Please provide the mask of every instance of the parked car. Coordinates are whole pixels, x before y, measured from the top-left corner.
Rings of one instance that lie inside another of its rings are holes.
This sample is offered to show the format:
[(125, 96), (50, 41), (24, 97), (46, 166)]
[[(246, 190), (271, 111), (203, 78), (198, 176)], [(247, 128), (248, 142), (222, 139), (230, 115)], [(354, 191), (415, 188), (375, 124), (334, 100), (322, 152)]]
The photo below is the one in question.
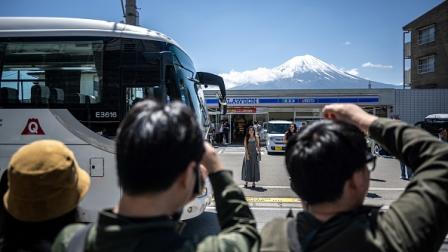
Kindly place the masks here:
[(392, 158), (393, 158), (393, 155), (392, 155), (378, 143), (376, 142), (372, 139), (368, 137), (366, 137), (366, 143), (368, 147), (374, 155), (383, 157)]
[(287, 130), (292, 123), (291, 121), (273, 120), (274, 121), (270, 121), (267, 123), (266, 138), (266, 145), (267, 153), (270, 154), (276, 152), (280, 152), (280, 153), (285, 151), (286, 144), (284, 141), (284, 135)]
[(442, 129), (448, 129), (448, 114), (433, 114), (426, 116), (424, 120), (416, 123), (415, 125), (422, 128), (429, 132), (433, 135), (437, 137)]
[(373, 144), (373, 154), (377, 156), (392, 158), (394, 158), (394, 156), (385, 149), (379, 144), (375, 142)]

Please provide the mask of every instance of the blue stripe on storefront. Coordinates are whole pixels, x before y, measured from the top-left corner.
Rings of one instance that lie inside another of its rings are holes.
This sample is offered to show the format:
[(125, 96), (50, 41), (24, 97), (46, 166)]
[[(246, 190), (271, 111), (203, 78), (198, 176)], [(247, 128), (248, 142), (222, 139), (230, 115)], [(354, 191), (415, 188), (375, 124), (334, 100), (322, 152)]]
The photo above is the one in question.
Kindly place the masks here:
[[(228, 98), (227, 101), (228, 105), (244, 105), (267, 104), (318, 104), (341, 103), (379, 103), (379, 97), (313, 97), (299, 98), (289, 97), (287, 98)], [(206, 99), (206, 103), (212, 105), (217, 105), (219, 101), (215, 98)]]

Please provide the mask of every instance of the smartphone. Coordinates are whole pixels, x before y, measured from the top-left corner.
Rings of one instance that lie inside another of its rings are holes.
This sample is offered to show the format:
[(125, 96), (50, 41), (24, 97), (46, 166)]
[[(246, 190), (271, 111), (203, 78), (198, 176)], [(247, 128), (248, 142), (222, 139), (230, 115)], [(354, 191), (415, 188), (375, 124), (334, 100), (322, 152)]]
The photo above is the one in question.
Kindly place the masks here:
[(201, 177), (200, 167), (201, 166), (197, 165), (194, 170), (196, 179), (195, 182), (195, 184), (193, 190), (194, 195), (201, 195), (203, 191), (203, 189), (205, 185), (205, 180), (204, 182), (202, 175)]

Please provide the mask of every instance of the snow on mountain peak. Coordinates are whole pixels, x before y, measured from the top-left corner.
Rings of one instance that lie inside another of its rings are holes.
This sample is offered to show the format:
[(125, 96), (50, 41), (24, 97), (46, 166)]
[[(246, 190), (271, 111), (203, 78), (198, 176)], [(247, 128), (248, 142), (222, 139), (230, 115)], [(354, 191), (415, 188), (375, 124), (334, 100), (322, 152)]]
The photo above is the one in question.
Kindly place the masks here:
[(301, 56), (295, 56), (277, 67), (271, 68), (260, 67), (254, 70), (239, 72), (233, 70), (228, 73), (219, 74), (224, 78), (227, 88), (233, 88), (239, 86), (245, 86), (249, 85), (254, 86), (262, 86), (267, 84), (267, 82), (279, 82), (302, 83), (313, 83), (324, 82), (328, 83), (333, 82), (366, 82), (367, 80), (349, 74), (339, 69), (335, 66), (327, 63), (311, 55), (305, 55)]
[(293, 77), (294, 75), (298, 75), (301, 73), (313, 72), (320, 75), (325, 75), (326, 78), (336, 78), (337, 75), (341, 75), (348, 78), (355, 79), (357, 78), (344, 72), (340, 70), (335, 66), (327, 63), (311, 55), (305, 55), (301, 56), (297, 56), (290, 59), (284, 63), (274, 69), (282, 72), (289, 77)]

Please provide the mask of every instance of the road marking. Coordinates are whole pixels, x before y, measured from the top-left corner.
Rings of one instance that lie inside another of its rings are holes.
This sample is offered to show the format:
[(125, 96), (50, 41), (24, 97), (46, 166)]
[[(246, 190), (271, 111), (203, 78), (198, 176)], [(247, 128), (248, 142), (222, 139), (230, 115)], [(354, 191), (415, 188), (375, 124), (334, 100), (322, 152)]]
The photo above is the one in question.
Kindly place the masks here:
[[(253, 210), (257, 210), (264, 211), (262, 210), (269, 211), (288, 211), (292, 209), (292, 210), (296, 211), (302, 211), (303, 209), (303, 207), (264, 207), (254, 207), (250, 206), (250, 209)], [(383, 211), (385, 211), (389, 209), (389, 205), (385, 205), (381, 207), (382, 212)], [(208, 210), (212, 210), (216, 211), (216, 207), (214, 206), (207, 206), (206, 209)]]
[[(377, 187), (371, 187), (370, 186), (369, 191), (404, 191), (405, 189), (406, 188), (401, 188)], [(290, 186), (271, 185), (270, 185), (260, 185), (257, 187), (261, 188), (270, 189), (291, 189)], [(243, 188), (245, 186), (243, 185), (239, 185), (239, 187)]]
[[(289, 211), (291, 209), (295, 211), (300, 211), (304, 209), (301, 207), (285, 207), (281, 208), (267, 207), (250, 207), (251, 210), (258, 210), (275, 211)], [(210, 210), (216, 210), (216, 207), (214, 206), (209, 206), (205, 209)]]
[[(301, 203), (301, 201), (299, 198), (293, 197), (260, 197), (246, 196), (246, 201), (249, 203), (277, 203), (281, 204), (286, 203)], [(214, 197), (212, 200), (212, 203), (216, 202), (215, 201)]]
[(284, 197), (257, 197), (247, 196), (246, 198), (247, 202), (252, 203), (300, 203), (300, 201), (298, 198)]
[[(283, 186), (267, 185), (260, 185), (257, 187), (268, 189), (290, 189), (290, 186)], [(239, 187), (244, 187), (244, 185), (239, 185)]]
[(396, 188), (380, 187), (371, 187), (370, 186), (369, 191), (403, 191), (406, 189), (404, 188)]
[[(228, 154), (241, 155), (245, 153), (244, 147), (215, 147), (217, 153), (220, 154)], [(262, 156), (267, 155), (265, 149), (262, 149), (261, 152)]]

